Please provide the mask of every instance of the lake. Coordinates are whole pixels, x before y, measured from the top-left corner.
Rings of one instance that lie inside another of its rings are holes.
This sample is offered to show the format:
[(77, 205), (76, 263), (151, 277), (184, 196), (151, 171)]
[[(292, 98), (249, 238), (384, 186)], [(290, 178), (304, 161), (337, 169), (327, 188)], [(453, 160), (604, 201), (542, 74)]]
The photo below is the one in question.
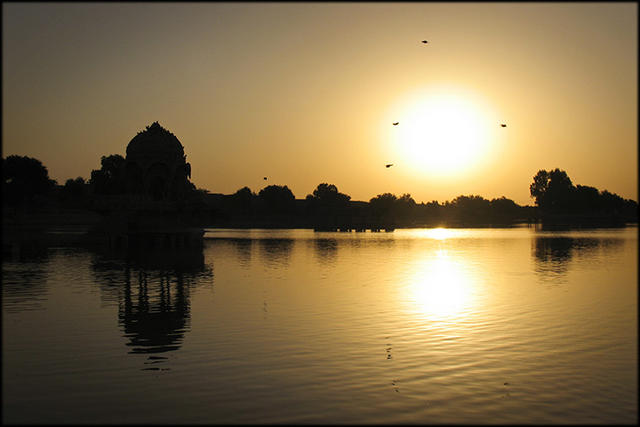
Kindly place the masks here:
[(29, 257), (7, 259), (2, 262), (3, 366), (2, 418), (4, 423), (358, 423), (472, 423), (477, 424), (638, 423), (638, 332), (637, 327), (638, 227), (550, 232), (521, 225), (513, 228), (459, 229), (397, 229), (391, 233), (336, 233), (307, 230), (238, 230), (206, 229), (203, 251), (138, 255), (130, 259), (79, 247), (49, 247)]

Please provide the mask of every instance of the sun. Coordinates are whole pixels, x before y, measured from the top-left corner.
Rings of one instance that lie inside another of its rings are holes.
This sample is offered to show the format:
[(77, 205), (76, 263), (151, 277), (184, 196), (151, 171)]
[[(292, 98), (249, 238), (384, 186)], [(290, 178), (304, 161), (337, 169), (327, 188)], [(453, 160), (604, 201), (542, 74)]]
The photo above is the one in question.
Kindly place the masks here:
[(481, 163), (488, 155), (492, 133), (492, 126), (496, 126), (488, 111), (475, 102), (472, 96), (449, 90), (441, 90), (421, 94), (405, 104), (406, 106), (398, 111), (397, 125), (393, 127), (392, 139), (396, 152), (403, 161), (416, 171), (429, 175), (442, 176), (457, 175), (468, 171)]

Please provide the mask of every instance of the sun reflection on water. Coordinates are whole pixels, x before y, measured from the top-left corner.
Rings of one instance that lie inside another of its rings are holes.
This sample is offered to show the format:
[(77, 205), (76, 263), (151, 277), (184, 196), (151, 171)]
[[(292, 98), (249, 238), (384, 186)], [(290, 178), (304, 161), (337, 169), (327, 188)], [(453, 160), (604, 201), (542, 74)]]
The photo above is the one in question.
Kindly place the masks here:
[(444, 240), (454, 238), (463, 238), (469, 236), (469, 230), (463, 229), (454, 229), (450, 228), (436, 227), (438, 228), (414, 229), (410, 230), (409, 234), (417, 238), (425, 238), (439, 240), (443, 241)]
[(442, 240), (453, 236), (453, 231), (449, 229), (443, 228), (433, 228), (435, 229), (431, 229), (427, 230), (427, 235), (435, 239)]
[(438, 250), (433, 257), (419, 262), (416, 266), (414, 272), (407, 281), (407, 293), (405, 297), (410, 304), (409, 310), (422, 317), (438, 321), (451, 321), (463, 317), (475, 303), (475, 299), (477, 280), (460, 259), (456, 259), (449, 255), (446, 250)]

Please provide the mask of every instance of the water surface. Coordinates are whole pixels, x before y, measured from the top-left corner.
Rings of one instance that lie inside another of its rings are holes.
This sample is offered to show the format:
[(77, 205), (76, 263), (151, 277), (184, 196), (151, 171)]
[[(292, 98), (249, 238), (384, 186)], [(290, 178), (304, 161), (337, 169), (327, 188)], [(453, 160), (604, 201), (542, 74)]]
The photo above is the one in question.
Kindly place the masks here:
[(637, 228), (544, 232), (525, 227), (502, 229), (398, 229), (392, 233), (320, 233), (307, 230), (208, 230), (201, 253), (149, 254), (131, 259), (72, 247), (49, 248), (35, 257), (3, 260), (3, 421), (7, 423), (550, 423), (637, 423)]

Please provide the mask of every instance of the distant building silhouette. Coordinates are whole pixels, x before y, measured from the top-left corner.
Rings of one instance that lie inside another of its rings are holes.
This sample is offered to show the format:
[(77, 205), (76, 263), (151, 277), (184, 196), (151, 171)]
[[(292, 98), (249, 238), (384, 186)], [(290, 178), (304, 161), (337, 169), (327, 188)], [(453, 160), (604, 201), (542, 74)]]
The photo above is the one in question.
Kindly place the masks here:
[(154, 122), (143, 131), (138, 133), (129, 143), (126, 150), (126, 162), (125, 166), (126, 192), (132, 194), (137, 194), (149, 197), (154, 200), (181, 199), (193, 185), (189, 181), (191, 173), (190, 164), (186, 162), (186, 156), (182, 145), (175, 135), (162, 127), (158, 122)]

